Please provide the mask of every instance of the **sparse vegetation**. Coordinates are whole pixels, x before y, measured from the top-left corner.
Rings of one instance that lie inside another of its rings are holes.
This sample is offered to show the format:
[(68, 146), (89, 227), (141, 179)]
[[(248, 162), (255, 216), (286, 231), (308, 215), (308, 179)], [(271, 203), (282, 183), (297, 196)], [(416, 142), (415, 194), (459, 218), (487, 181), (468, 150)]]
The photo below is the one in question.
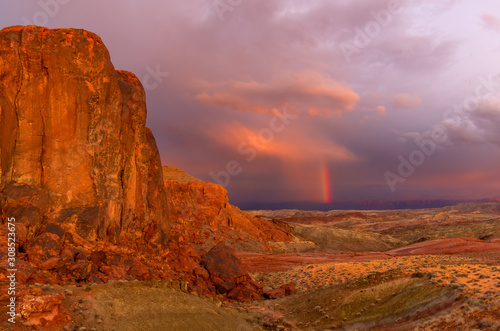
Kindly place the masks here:
[[(287, 270), (266, 273), (265, 279), (257, 277), (266, 285), (282, 284), (294, 281), (299, 292), (293, 296), (277, 300), (270, 310), (278, 312), (299, 329), (308, 330), (348, 326), (361, 330), (366, 330), (378, 325), (382, 328), (392, 329), (396, 324), (400, 330), (477, 329), (500, 330), (500, 284), (498, 275), (500, 256), (498, 250), (460, 251), (461, 245), (468, 245), (468, 241), (453, 241), (437, 246), (445, 252), (447, 245), (459, 248), (453, 255), (437, 254), (408, 255), (406, 247), (394, 250), (403, 256), (381, 256), (367, 261), (355, 262), (346, 258), (341, 262), (330, 262), (299, 266)], [(500, 223), (497, 215), (476, 213), (472, 214), (461, 211), (446, 211), (436, 216), (436, 210), (398, 212), (395, 218), (390, 212), (370, 212), (365, 216), (354, 213), (343, 219), (334, 214), (324, 218), (312, 216), (314, 212), (288, 218), (298, 235), (324, 248), (363, 252), (392, 243), (411, 242), (420, 242), (421, 247), (428, 245), (427, 241), (440, 238), (473, 237), (469, 242), (475, 245), (487, 244), (499, 234)], [(389, 234), (391, 239), (387, 241), (388, 236), (376, 236), (376, 234)], [(353, 248), (355, 242), (358, 246)]]

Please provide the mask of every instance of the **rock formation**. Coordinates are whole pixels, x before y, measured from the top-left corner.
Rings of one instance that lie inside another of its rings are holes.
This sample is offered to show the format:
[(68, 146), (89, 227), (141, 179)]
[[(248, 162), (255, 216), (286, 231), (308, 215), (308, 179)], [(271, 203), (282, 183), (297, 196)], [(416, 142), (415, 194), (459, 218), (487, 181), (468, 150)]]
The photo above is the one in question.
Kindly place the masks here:
[[(162, 168), (157, 147), (151, 131), (145, 127), (146, 117), (145, 92), (139, 80), (132, 73), (114, 70), (107, 50), (98, 36), (85, 30), (65, 29), (49, 29), (33, 26), (16, 26), (0, 30), (0, 206), (3, 224), (9, 218), (16, 218), (16, 230), (18, 279), (24, 283), (99, 283), (114, 279), (141, 280), (174, 279), (176, 287), (206, 295), (224, 294), (236, 300), (248, 300), (260, 297), (263, 289), (243, 271), (231, 276), (215, 275), (217, 265), (207, 262), (219, 255), (231, 270), (239, 270), (240, 263), (230, 248), (221, 243), (207, 253), (213, 245), (222, 242), (239, 249), (264, 250), (269, 249), (268, 241), (290, 241), (294, 236), (275, 224), (250, 215), (229, 204), (226, 190), (218, 185), (201, 181), (177, 169), (169, 167)], [(6, 281), (6, 269), (3, 263), (0, 267), (0, 283)], [(6, 225), (0, 228), (0, 241), (7, 238)], [(0, 251), (0, 261), (6, 261), (5, 251)]]
[(206, 249), (222, 240), (232, 246), (245, 250), (256, 250), (260, 249), (269, 250), (268, 242), (275, 241), (289, 241), (293, 239), (292, 233), (271, 222), (250, 215), (229, 204), (226, 189), (220, 185), (202, 181), (177, 168), (163, 166), (163, 175), (172, 224), (172, 235), (181, 241), (188, 241)]
[(44, 227), (56, 228), (86, 240), (105, 240), (137, 247), (143, 244), (165, 245), (169, 226), (159, 154), (151, 131), (145, 127), (146, 116), (145, 93), (140, 81), (132, 73), (114, 70), (109, 54), (99, 36), (83, 30), (17, 26), (4, 29), (0, 32), (0, 132), (1, 163), (0, 172), (3, 211), (26, 226), (29, 238), (33, 238)]

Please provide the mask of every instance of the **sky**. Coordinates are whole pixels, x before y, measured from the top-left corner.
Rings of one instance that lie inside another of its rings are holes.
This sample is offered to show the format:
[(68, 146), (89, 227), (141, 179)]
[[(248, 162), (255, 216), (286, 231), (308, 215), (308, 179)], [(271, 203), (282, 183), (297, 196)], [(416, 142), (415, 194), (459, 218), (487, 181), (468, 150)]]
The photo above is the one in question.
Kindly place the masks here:
[(0, 26), (35, 24), (53, 28), (78, 28), (95, 32), (104, 40), (116, 69), (134, 72), (146, 88), (148, 112), (147, 125), (154, 133), (163, 164), (180, 168), (197, 177), (223, 185), (227, 188), (231, 202), (239, 206), (258, 208), (259, 203), (288, 202), (290, 207), (299, 202), (329, 203), (333, 201), (459, 199), (500, 198), (500, 60), (500, 3), (496, 0), (391, 1), (373, 0), (348, 1), (344, 0), (186, 0), (180, 1), (84, 0), (51, 0), (29, 1), (0, 0)]

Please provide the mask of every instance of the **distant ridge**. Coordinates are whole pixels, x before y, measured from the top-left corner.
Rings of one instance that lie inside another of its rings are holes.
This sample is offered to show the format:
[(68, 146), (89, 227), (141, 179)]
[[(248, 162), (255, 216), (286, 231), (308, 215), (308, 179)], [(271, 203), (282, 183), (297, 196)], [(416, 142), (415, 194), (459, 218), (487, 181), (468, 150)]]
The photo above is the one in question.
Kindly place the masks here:
[(305, 202), (292, 202), (272, 203), (266, 202), (244, 203), (237, 204), (241, 209), (246, 210), (269, 209), (267, 210), (288, 209), (311, 210), (325, 211), (334, 210), (390, 210), (413, 209), (440, 208), (457, 205), (463, 203), (473, 203), (471, 204), (498, 202), (498, 199), (459, 200), (446, 200), (413, 200), (391, 201), (370, 200), (362, 201), (337, 201), (327, 204), (323, 203)]
[(493, 201), (478, 203), (472, 202), (462, 203), (452, 206), (446, 209), (461, 211), (472, 211), (476, 210), (483, 211), (500, 211), (500, 202), (497, 200), (491, 200)]

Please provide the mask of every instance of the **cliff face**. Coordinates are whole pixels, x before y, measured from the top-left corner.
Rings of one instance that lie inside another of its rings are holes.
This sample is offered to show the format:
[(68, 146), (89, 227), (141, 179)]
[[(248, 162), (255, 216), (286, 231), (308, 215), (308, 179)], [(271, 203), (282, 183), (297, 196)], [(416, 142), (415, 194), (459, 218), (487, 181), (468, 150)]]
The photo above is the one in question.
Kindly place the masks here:
[(132, 73), (114, 70), (107, 50), (98, 36), (85, 30), (63, 29), (49, 30), (45, 28), (30, 26), (24, 27), (18, 26), (0, 30), (0, 146), (1, 152), (0, 185), (3, 211), (27, 227), (28, 237), (33, 236), (43, 227), (61, 228), (75, 237), (92, 241), (103, 240), (135, 246), (145, 243), (156, 245), (165, 243), (169, 227), (160, 158), (153, 135), (145, 126), (146, 116), (145, 93), (141, 83)]

